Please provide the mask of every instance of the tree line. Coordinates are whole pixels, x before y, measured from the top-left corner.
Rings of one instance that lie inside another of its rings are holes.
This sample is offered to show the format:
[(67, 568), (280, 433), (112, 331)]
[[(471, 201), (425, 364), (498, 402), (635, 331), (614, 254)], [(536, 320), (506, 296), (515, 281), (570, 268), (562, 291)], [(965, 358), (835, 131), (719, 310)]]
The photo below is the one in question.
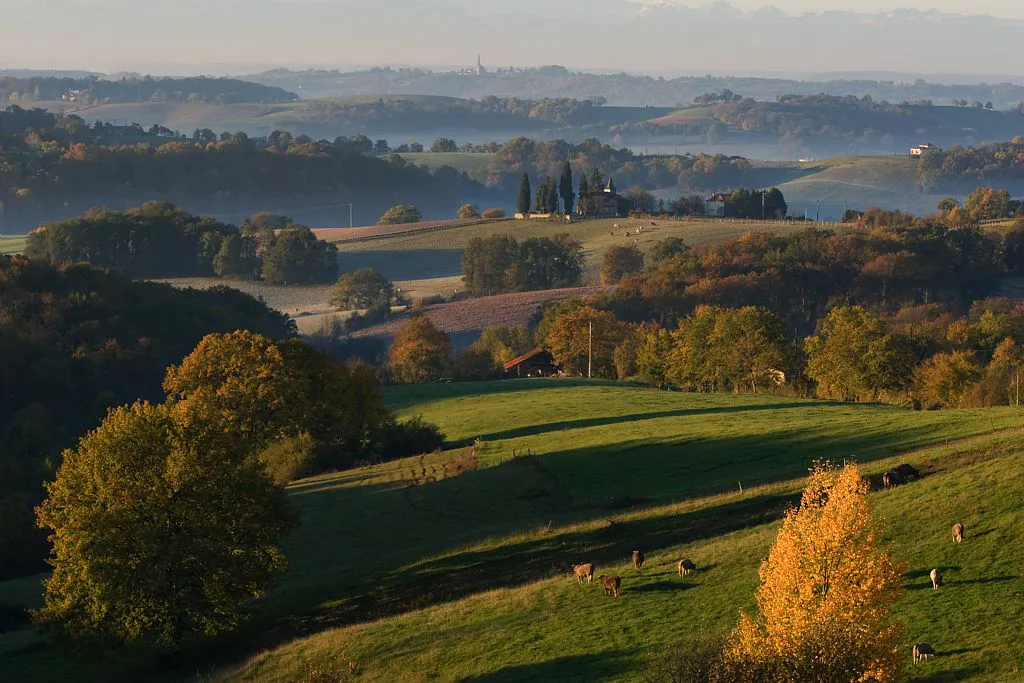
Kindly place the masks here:
[(489, 186), (509, 189), (514, 187), (524, 173), (537, 178), (545, 177), (560, 178), (565, 164), (588, 174), (596, 169), (615, 178), (621, 187), (635, 186), (649, 188), (678, 187), (683, 190), (702, 191), (741, 186), (748, 177), (751, 165), (745, 158), (720, 155), (639, 155), (626, 148), (617, 148), (594, 139), (587, 139), (576, 145), (563, 140), (541, 141), (521, 137), (502, 143), (494, 153), (495, 157), (486, 170), (475, 171), (471, 177)]
[(298, 99), (297, 95), (280, 88), (232, 78), (196, 77), (174, 78), (126, 77), (116, 80), (103, 79), (98, 77), (66, 78), (47, 76), (15, 77), (0, 75), (0, 100), (19, 102), (59, 101), (66, 97), (75, 104), (84, 105), (136, 102), (211, 103), (218, 104), (288, 102)]
[(238, 227), (187, 213), (170, 204), (159, 202), (148, 202), (125, 213), (99, 209), (91, 211), (81, 218), (45, 225), (28, 235), (25, 254), (28, 258), (54, 264), (82, 261), (98, 267), (117, 269), (136, 277), (220, 276), (262, 280), (271, 284), (304, 284), (332, 282), (337, 278), (337, 250), (335, 246), (317, 238), (308, 227), (296, 225), (288, 217), (258, 213)]
[(578, 286), (585, 264), (582, 245), (565, 232), (549, 238), (530, 238), (520, 242), (508, 235), (496, 235), (472, 238), (464, 250), (462, 261), (463, 282), (472, 295), (488, 295), (507, 292), (516, 292)]
[[(329, 207), (353, 201), (355, 212), (369, 222), (400, 200), (428, 209), (448, 211), (468, 197), (487, 197), (487, 190), (464, 174), (446, 165), (433, 172), (408, 163), (399, 155), (368, 156), (349, 139), (321, 140), (279, 132), (257, 139), (241, 133), (217, 134), (209, 130), (197, 130), (190, 139), (148, 133), (140, 128), (129, 131), (89, 125), (77, 117), (10, 110), (0, 117), (0, 207), (4, 232), (27, 231), (40, 223), (79, 214), (98, 204), (116, 209), (155, 199), (187, 205), (205, 213), (251, 213), (269, 206), (305, 209), (314, 197)], [(343, 212), (338, 208), (328, 213), (338, 219)]]
[(992, 143), (969, 147), (955, 146), (947, 149), (930, 152), (920, 160), (917, 172), (917, 181), (922, 190), (928, 192), (959, 191), (966, 187), (976, 187), (979, 182), (997, 184), (1018, 183), (1024, 173), (1024, 137), (1017, 136), (1008, 142)]

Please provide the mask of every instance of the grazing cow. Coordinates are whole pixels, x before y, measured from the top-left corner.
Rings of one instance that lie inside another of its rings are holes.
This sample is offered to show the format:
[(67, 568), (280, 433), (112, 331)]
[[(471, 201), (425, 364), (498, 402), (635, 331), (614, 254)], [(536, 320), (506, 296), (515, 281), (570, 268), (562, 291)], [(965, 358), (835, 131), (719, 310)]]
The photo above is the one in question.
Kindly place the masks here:
[(920, 478), (920, 472), (908, 464), (901, 464), (889, 470), (892, 472), (896, 472), (902, 477), (904, 481)]
[(602, 575), (597, 578), (601, 581), (605, 595), (613, 595), (615, 598), (619, 597), (621, 584), (621, 578), (617, 576), (608, 576)]
[(679, 561), (678, 566), (679, 575), (684, 576), (689, 573), (696, 570), (695, 564), (691, 560), (684, 558)]
[(928, 657), (936, 654), (930, 643), (920, 643), (913, 646), (913, 660), (915, 665), (923, 661)]
[(930, 578), (932, 583), (933, 589), (937, 589), (942, 586), (943, 580), (941, 571), (936, 568), (930, 571)]
[(579, 584), (583, 583), (584, 577), (588, 583), (591, 583), (593, 576), (593, 563), (585, 563), (583, 564), (571, 565)]
[(635, 549), (632, 554), (632, 563), (635, 569), (642, 569), (642, 566), (645, 560), (645, 556), (639, 549)]
[(885, 489), (892, 489), (904, 483), (905, 481), (904, 477), (893, 469), (883, 474), (883, 485)]
[(964, 526), (960, 523), (955, 523), (952, 528), (952, 536), (954, 541), (958, 543), (962, 542), (964, 533)]

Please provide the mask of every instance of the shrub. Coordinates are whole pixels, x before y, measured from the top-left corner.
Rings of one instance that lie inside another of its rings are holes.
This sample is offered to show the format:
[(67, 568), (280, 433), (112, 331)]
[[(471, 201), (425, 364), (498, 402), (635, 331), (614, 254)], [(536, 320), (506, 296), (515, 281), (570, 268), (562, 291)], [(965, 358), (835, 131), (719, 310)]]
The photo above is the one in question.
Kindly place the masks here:
[(480, 218), (481, 216), (478, 206), (468, 203), (463, 205), (458, 209), (457, 216), (460, 219), (469, 219)]
[(916, 369), (913, 376), (914, 384), (914, 396), (927, 408), (957, 408), (964, 407), (966, 397), (981, 377), (982, 373), (974, 358), (974, 354), (966, 351), (956, 351), (951, 354), (941, 353), (935, 355)]
[(344, 331), (349, 334), (358, 330), (363, 329), (387, 320), (391, 317), (391, 308), (389, 304), (375, 305), (362, 313), (353, 313), (344, 323)]
[(503, 209), (497, 208), (488, 208), (482, 212), (481, 216), (486, 219), (496, 219), (505, 218), (507, 214)]
[(697, 637), (676, 643), (648, 656), (645, 678), (649, 683), (727, 683), (723, 666), (723, 641), (702, 631)]
[(268, 474), (276, 483), (285, 484), (315, 474), (316, 443), (307, 431), (294, 437), (285, 438), (272, 443), (259, 454), (259, 461), (265, 465)]
[(639, 272), (644, 268), (644, 256), (634, 244), (629, 246), (614, 246), (607, 249), (604, 254), (601, 275), (601, 282), (606, 285), (617, 284), (627, 275)]
[(433, 452), (443, 447), (445, 443), (445, 436), (436, 425), (426, 422), (418, 415), (402, 422), (394, 421), (385, 424), (378, 434), (380, 459), (385, 461), (398, 459), (410, 456)]
[(389, 305), (394, 296), (394, 284), (373, 268), (363, 268), (341, 276), (332, 292), (331, 305), (341, 310), (367, 309), (383, 305)]
[(400, 204), (387, 210), (379, 220), (377, 225), (389, 225), (411, 223), (415, 223), (422, 220), (422, 215), (419, 209), (413, 205), (408, 206)]
[(397, 330), (389, 355), (388, 368), (393, 379), (399, 383), (410, 384), (423, 383), (439, 379), (447, 369), (450, 344), (448, 335), (437, 329), (427, 317), (419, 315), (412, 318)]

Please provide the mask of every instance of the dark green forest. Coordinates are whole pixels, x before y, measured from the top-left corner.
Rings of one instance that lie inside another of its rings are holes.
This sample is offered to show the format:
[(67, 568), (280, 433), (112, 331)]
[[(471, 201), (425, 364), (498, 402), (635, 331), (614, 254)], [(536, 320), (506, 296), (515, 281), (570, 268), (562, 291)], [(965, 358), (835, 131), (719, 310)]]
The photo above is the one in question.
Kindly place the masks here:
[(192, 215), (168, 203), (148, 202), (124, 213), (98, 209), (88, 212), (84, 217), (45, 225), (29, 234), (25, 251), (27, 257), (52, 264), (86, 262), (94, 266), (117, 269), (135, 277), (219, 276), (262, 280), (271, 284), (308, 284), (333, 282), (337, 276), (337, 250), (335, 246), (317, 238), (308, 227), (296, 225), (288, 217), (258, 214), (248, 219), (240, 228), (208, 218)]
[[(42, 499), (42, 482), (55, 474), (61, 449), (72, 445), (85, 431), (98, 425), (107, 409), (141, 399), (161, 399), (161, 383), (167, 366), (181, 361), (206, 334), (246, 329), (278, 340), (295, 335), (294, 324), (287, 316), (240, 292), (225, 287), (206, 290), (179, 290), (167, 285), (134, 281), (126, 275), (81, 264), (55, 267), (19, 258), (0, 257), (0, 406), (0, 579), (41, 569), (46, 540), (35, 529), (32, 507)], [(25, 552), (26, 546), (35, 547), (37, 552)]]

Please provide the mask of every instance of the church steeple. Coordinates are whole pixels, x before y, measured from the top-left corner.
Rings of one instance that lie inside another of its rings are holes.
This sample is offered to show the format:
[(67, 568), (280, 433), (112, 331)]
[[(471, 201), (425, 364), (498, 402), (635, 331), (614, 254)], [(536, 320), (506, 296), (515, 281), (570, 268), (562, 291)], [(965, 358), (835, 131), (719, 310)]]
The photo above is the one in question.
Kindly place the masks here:
[(607, 186), (603, 189), (606, 193), (614, 195), (616, 194), (616, 189), (613, 180), (611, 176), (609, 176)]

